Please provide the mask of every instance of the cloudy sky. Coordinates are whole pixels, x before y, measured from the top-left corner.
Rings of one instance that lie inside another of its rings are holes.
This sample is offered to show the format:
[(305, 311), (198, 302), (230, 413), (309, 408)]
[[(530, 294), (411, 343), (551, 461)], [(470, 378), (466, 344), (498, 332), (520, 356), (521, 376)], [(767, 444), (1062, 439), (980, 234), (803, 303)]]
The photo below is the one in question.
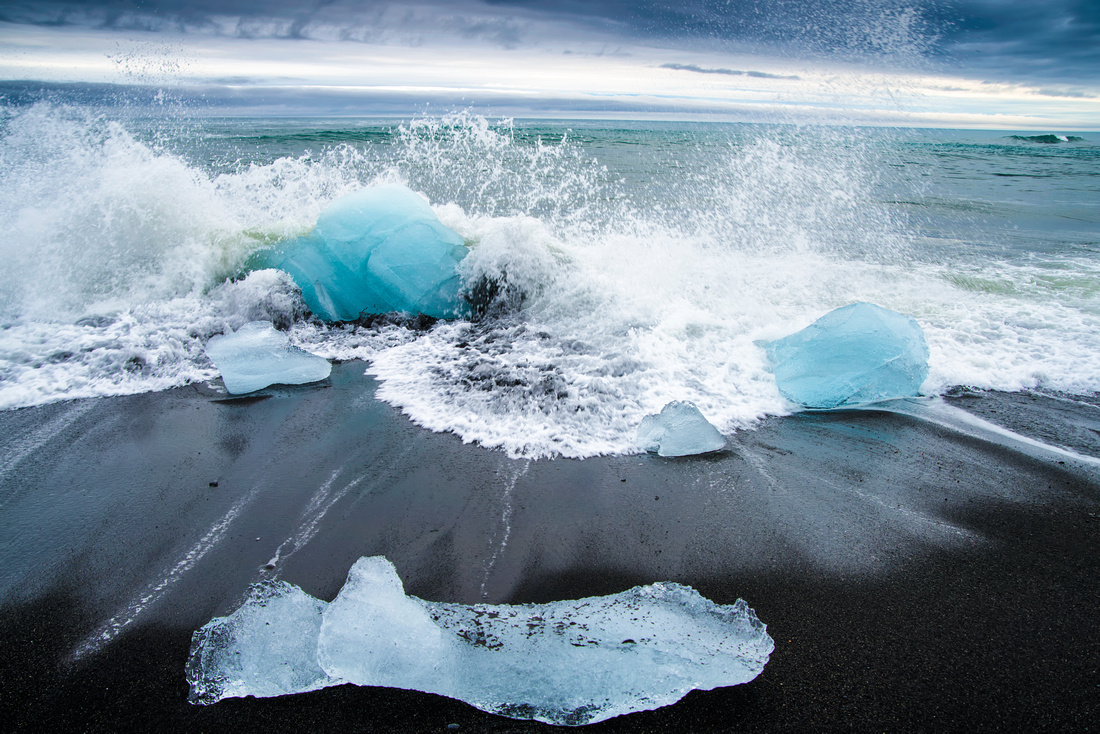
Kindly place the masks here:
[(583, 0), (292, 0), (0, 0), (0, 94), (16, 95), (22, 81), (140, 85), (198, 95), (222, 109), (287, 114), (404, 114), (457, 106), (519, 116), (609, 116), (690, 119), (815, 119), (845, 122), (1061, 130), (1100, 129), (1100, 0)]

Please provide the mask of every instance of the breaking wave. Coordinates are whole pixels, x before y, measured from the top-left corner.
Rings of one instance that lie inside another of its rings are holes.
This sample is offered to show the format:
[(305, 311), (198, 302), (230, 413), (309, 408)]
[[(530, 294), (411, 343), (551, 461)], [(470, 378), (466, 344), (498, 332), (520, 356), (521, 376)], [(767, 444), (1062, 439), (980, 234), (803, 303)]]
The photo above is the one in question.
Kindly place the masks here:
[[(9, 408), (57, 400), (158, 390), (217, 377), (202, 349), (208, 337), (256, 319), (271, 320), (299, 346), (332, 359), (362, 359), (380, 383), (377, 394), (420, 424), (523, 457), (584, 456), (633, 451), (638, 421), (671, 400), (692, 400), (724, 433), (749, 427), (766, 415), (788, 412), (756, 342), (789, 334), (835, 307), (866, 300), (914, 316), (924, 328), (932, 353), (927, 393), (958, 385), (1014, 390), (1033, 387), (1080, 392), (1100, 389), (1100, 306), (1095, 255), (1053, 255), (1043, 260), (1000, 257), (988, 243), (955, 241), (959, 232), (935, 231), (914, 201), (935, 203), (921, 183), (929, 156), (899, 133), (803, 127), (585, 123), (533, 126), (458, 114), (391, 125), (325, 125), (314, 122), (201, 121), (186, 129), (166, 130), (147, 121), (109, 119), (82, 108), (41, 104), (0, 115), (0, 256), (0, 407)], [(486, 282), (502, 284), (495, 306), (484, 318), (417, 330), (393, 321), (327, 326), (309, 318), (291, 280), (276, 271), (243, 272), (244, 262), (258, 247), (308, 231), (329, 201), (358, 188), (396, 180), (420, 192), (472, 248), (461, 272), (469, 289)]]
[(1008, 139), (1017, 141), (1034, 143), (1053, 144), (1072, 142), (1082, 142), (1086, 139), (1078, 136), (1053, 134), (1045, 134), (1041, 135), (1036, 135), (1028, 136), (1016, 135), (1008, 136)]

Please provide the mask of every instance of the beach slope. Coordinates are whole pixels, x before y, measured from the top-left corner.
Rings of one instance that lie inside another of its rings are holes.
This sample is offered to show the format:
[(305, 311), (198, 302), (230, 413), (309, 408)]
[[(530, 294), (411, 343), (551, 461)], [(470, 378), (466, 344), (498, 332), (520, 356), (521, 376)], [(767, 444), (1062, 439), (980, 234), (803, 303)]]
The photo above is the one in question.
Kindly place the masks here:
[(664, 579), (690, 585), (720, 604), (744, 598), (766, 624), (777, 646), (762, 675), (744, 686), (691, 694), (677, 705), (594, 724), (592, 731), (732, 731), (933, 729), (1087, 729), (1100, 719), (1100, 460), (1100, 408), (1086, 400), (1034, 394), (961, 393), (945, 399), (902, 401), (861, 410), (810, 412), (765, 420), (757, 429), (732, 435), (724, 452), (669, 460), (649, 455), (527, 462), (422, 429), (375, 396), (362, 362), (336, 364), (326, 382), (233, 398), (201, 386), (134, 396), (54, 404), (0, 413), (0, 630), (4, 645), (0, 714), (10, 727), (94, 731), (445, 731), (535, 731), (547, 726), (490, 716), (457, 702), (415, 692), (346, 686), (277, 699), (234, 699), (207, 706), (188, 705), (184, 669), (193, 630), (238, 606), (255, 580), (280, 577), (319, 598), (332, 600), (358, 557), (383, 554), (394, 563), (409, 593), (434, 601), (504, 603), (544, 602), (611, 593)]

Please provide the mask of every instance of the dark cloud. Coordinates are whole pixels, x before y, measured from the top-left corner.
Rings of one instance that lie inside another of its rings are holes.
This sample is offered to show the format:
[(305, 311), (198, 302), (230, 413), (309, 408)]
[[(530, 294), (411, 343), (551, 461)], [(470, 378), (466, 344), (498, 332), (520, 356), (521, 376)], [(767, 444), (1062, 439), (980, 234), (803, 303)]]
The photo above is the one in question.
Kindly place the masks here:
[(690, 64), (666, 63), (659, 68), (687, 71), (705, 74), (714, 74), (734, 76), (740, 76), (769, 79), (792, 80), (797, 80), (801, 78), (793, 75), (780, 75), (764, 72), (750, 70), (746, 71), (721, 68), (708, 68)]
[[(262, 32), (274, 37), (312, 38), (332, 27), (342, 27), (341, 38), (374, 39), (380, 26), (405, 24), (409, 29), (438, 15), (453, 29), (503, 46), (514, 46), (524, 40), (512, 17), (563, 21), (611, 36), (667, 42), (704, 41), (716, 50), (732, 45), (743, 51), (772, 50), (811, 56), (914, 56), (929, 36), (921, 13), (910, 0), (619, 0), (424, 0), (410, 5), (392, 0), (84, 0), (0, 0), (0, 19), (8, 22), (150, 30), (222, 30), (226, 16), (242, 19), (232, 33), (252, 38)], [(408, 6), (408, 18), (401, 17)]]
[(911, 62), (924, 53), (935, 34), (927, 21), (921, 0), (686, 0), (679, 2), (664, 0), (547, 0), (485, 0), (499, 7), (541, 8), (546, 11), (594, 21), (612, 21), (637, 36), (670, 41), (685, 39), (704, 42), (712, 49), (766, 52), (771, 51), (805, 58), (836, 57), (853, 60), (872, 59)]
[(1100, 3), (1095, 0), (1044, 0), (1040, 2), (1009, 2), (1005, 0), (951, 0), (936, 7), (944, 30), (940, 43), (945, 55), (962, 68), (985, 69), (1003, 78), (1080, 79), (1094, 82), (1100, 78)]
[(657, 37), (685, 36), (759, 48), (777, 48), (797, 56), (893, 61), (913, 64), (921, 59), (957, 69), (975, 68), (1007, 78), (1071, 79), (1094, 80), (1100, 78), (1100, 0), (1044, 0), (1030, 3), (1017, 0), (688, 0), (678, 3), (650, 0), (486, 0), (501, 7), (539, 7), (582, 17), (614, 19), (640, 34)]
[(523, 42), (522, 26), (507, 14), (479, 0), (428, 0), (412, 5), (389, 0), (0, 0), (0, 21), (45, 26), (73, 26), (125, 31), (160, 31), (206, 33), (250, 39), (267, 38), (387, 42), (413, 46), (420, 45), (423, 31), (433, 28), (470, 40), (485, 42), (506, 48), (514, 48)]
[[(511, 48), (544, 40), (526, 26), (540, 19), (563, 21), (624, 41), (642, 39), (675, 46), (690, 43), (691, 48), (777, 54), (804, 59), (827, 58), (888, 65), (918, 66), (931, 62), (959, 70), (974, 70), (986, 77), (1056, 82), (1100, 79), (1100, 0), (1045, 0), (1036, 3), (1007, 0), (656, 0), (425, 0), (412, 5), (389, 0), (51, 0), (0, 0), (0, 21), (136, 30), (209, 32), (247, 37), (307, 38), (416, 43), (418, 25), (431, 23), (469, 39)], [(385, 32), (405, 33), (396, 39)], [(226, 18), (238, 19), (227, 27)]]

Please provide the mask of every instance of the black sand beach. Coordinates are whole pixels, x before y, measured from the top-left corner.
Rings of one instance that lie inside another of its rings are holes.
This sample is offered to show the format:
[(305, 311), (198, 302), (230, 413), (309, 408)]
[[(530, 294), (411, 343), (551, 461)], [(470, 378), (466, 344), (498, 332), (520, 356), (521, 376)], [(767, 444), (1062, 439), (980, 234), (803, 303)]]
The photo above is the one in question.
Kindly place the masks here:
[[(674, 706), (594, 724), (590, 731), (1090, 730), (1100, 714), (1100, 406), (1034, 394), (961, 393), (941, 401), (909, 401), (877, 409), (810, 413), (766, 420), (757, 430), (736, 434), (723, 454), (674, 460), (640, 456), (530, 462), (422, 430), (375, 397), (362, 363), (344, 363), (323, 383), (232, 400), (201, 387), (0, 412), (0, 630), (4, 644), (0, 714), (7, 730), (120, 731), (446, 731), (536, 731), (548, 726), (490, 716), (458, 702), (409, 691), (343, 687), (276, 699), (233, 699), (204, 707), (188, 705), (184, 669), (193, 630), (239, 605), (252, 581), (279, 577), (322, 599), (333, 599), (357, 557), (382, 554), (394, 562), (409, 593), (431, 600), (500, 603), (540, 602), (610, 593), (663, 579), (686, 583), (720, 604), (744, 597), (767, 625), (777, 647), (762, 675), (747, 685), (691, 694)], [(970, 414), (1092, 459), (1050, 451), (965, 422)]]

